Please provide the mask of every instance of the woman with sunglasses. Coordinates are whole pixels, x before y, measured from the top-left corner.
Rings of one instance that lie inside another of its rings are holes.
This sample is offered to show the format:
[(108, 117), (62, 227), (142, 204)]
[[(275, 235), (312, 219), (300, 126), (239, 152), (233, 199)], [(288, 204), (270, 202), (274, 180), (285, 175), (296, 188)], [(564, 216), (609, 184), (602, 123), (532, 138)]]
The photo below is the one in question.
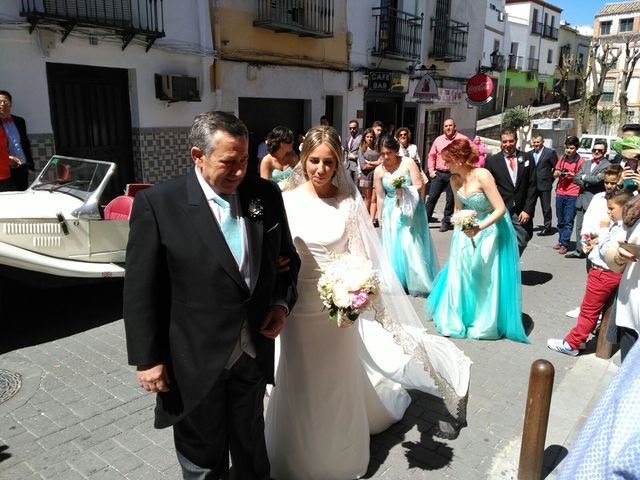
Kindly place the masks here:
[(423, 184), (420, 190), (420, 195), (423, 201), (425, 197), (428, 179), (422, 168), (420, 156), (419, 157), (417, 146), (411, 142), (412, 135), (410, 129), (406, 127), (401, 127), (395, 131), (395, 136), (400, 145), (399, 155), (410, 158), (417, 164), (422, 178)]

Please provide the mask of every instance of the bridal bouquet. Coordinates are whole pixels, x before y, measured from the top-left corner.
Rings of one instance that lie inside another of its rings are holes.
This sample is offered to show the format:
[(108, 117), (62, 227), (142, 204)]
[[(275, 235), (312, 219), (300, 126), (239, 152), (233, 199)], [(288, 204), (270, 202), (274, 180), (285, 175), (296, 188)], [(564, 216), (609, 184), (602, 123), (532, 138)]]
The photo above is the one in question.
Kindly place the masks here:
[[(390, 176), (390, 184), (393, 188), (397, 190), (402, 188), (406, 179), (405, 173), (398, 170)], [(400, 206), (400, 199), (396, 196), (396, 206)]]
[(352, 325), (362, 311), (368, 307), (372, 296), (377, 294), (379, 286), (379, 281), (370, 261), (358, 255), (346, 253), (339, 255), (332, 254), (332, 259), (321, 271), (321, 275), (318, 284), (318, 290), (325, 307), (329, 310), (329, 317), (336, 322), (339, 327), (347, 327)]
[[(479, 225), (477, 218), (477, 212), (474, 210), (470, 210), (461, 210), (457, 212), (451, 217), (451, 221), (454, 226), (458, 226), (463, 231), (470, 229)], [(476, 248), (476, 244), (473, 238), (470, 238), (473, 247)]]

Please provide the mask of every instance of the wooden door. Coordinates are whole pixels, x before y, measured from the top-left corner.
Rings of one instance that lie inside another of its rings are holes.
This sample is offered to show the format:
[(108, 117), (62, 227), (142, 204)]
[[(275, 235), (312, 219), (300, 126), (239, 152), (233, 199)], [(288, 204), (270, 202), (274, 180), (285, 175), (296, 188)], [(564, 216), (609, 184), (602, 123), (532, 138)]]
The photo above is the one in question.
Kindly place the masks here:
[(106, 199), (123, 193), (126, 183), (134, 183), (131, 121), (128, 87), (128, 73), (126, 69), (109, 68), (78, 65), (47, 63), (47, 76), (49, 92), (50, 107), (56, 154), (115, 162), (118, 167), (116, 177), (105, 196)]

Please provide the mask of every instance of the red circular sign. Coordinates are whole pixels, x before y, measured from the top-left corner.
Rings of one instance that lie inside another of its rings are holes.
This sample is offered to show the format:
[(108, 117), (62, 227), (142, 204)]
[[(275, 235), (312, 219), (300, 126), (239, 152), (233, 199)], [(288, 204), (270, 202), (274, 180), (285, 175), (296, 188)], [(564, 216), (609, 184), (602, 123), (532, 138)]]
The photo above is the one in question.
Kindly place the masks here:
[(490, 97), (493, 90), (493, 83), (492, 78), (484, 74), (476, 74), (467, 81), (466, 92), (469, 99), (474, 102), (484, 102)]

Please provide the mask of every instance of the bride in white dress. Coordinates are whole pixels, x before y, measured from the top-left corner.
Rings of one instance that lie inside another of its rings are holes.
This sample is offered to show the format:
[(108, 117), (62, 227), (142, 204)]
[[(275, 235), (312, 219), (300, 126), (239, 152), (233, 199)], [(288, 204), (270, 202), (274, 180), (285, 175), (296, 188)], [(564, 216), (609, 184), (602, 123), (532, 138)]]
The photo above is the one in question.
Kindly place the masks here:
[[(361, 477), (367, 471), (369, 460), (369, 436), (384, 430), (401, 419), (411, 400), (405, 388), (414, 388), (442, 397), (451, 415), (451, 422), (439, 425), (443, 436), (455, 436), (464, 425), (470, 360), (447, 339), (427, 334), (381, 250), (380, 243), (359, 195), (341, 164), (341, 147), (338, 133), (331, 127), (315, 127), (307, 133), (302, 149), (300, 167), (290, 178), (290, 190), (283, 195), (292, 236), (302, 262), (298, 278), (298, 300), (280, 337), (281, 346), (275, 384), (267, 408), (265, 433), (272, 478), (279, 480), (347, 480)], [(347, 251), (359, 253), (371, 259), (381, 279), (381, 293), (351, 328), (338, 328), (324, 308), (317, 289), (319, 270), (329, 259), (329, 252), (341, 253)]]

